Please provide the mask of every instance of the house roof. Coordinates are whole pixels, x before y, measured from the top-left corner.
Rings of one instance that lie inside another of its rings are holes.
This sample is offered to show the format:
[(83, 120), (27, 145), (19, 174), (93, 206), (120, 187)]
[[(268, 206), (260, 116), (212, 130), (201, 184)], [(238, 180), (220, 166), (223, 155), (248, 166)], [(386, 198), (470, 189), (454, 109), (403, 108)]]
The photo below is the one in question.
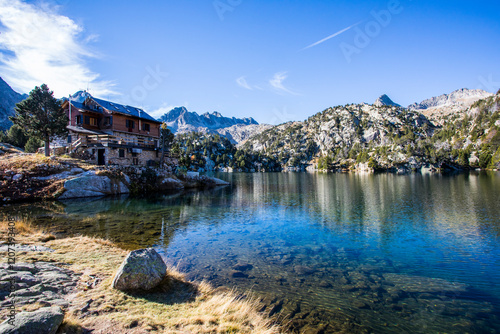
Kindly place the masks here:
[[(74, 106), (85, 110), (89, 110), (95, 112), (99, 112), (90, 108), (83, 106), (83, 103), (87, 98), (91, 98), (93, 100), (102, 107), (106, 109), (116, 113), (120, 113), (131, 116), (157, 123), (162, 123), (155, 119), (142, 109), (135, 107), (124, 105), (93, 97), (90, 93), (84, 91), (80, 91), (71, 96), (71, 102)], [(75, 102), (81, 104), (83, 108), (75, 104)]]
[(83, 128), (83, 127), (67, 125), (69, 126), (65, 127), (69, 130), (79, 133), (81, 133), (91, 135), (102, 135), (106, 134), (105, 132), (87, 129)]
[(75, 101), (71, 101), (71, 104), (77, 108), (82, 110), (89, 111), (102, 114), (103, 112), (103, 110), (94, 109), (90, 108), (82, 103)]

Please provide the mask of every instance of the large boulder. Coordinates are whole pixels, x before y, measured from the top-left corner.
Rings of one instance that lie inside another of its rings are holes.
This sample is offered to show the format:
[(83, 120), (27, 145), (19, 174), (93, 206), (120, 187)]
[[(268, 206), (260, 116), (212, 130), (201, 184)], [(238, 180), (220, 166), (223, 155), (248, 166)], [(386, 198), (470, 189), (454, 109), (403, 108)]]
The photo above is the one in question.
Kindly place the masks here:
[(59, 307), (45, 307), (33, 312), (23, 312), (16, 314), (12, 325), (7, 320), (0, 324), (0, 333), (7, 334), (31, 334), (35, 333), (40, 334), (55, 334), (58, 328), (61, 324), (64, 318), (64, 314)]
[(143, 290), (149, 290), (159, 285), (159, 284), (166, 276), (167, 267), (160, 255), (152, 248), (142, 249), (130, 252), (121, 265), (112, 283), (113, 288), (124, 291)]
[(84, 176), (78, 177), (67, 181), (63, 184), (66, 191), (58, 198), (61, 199), (90, 197), (112, 195), (129, 193), (129, 190), (125, 184), (121, 181), (112, 179), (107, 176), (89, 175)]

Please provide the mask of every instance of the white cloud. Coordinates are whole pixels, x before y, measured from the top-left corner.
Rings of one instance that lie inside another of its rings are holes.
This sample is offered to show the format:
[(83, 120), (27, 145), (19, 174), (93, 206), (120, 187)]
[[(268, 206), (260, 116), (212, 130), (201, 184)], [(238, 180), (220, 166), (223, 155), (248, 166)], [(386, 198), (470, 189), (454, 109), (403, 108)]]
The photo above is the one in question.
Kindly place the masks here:
[(283, 81), (287, 78), (287, 72), (279, 72), (275, 74), (274, 74), (273, 78), (269, 80), (269, 84), (277, 91), (281, 93), (286, 93), (294, 95), (298, 95), (298, 94), (290, 90), (283, 85)]
[(237, 77), (236, 81), (239, 86), (249, 90), (252, 90), (252, 88), (247, 82), (245, 76), (243, 76), (238, 78)]
[(86, 44), (97, 39), (96, 35), (81, 37), (83, 28), (67, 17), (57, 14), (56, 9), (45, 5), (38, 6), (25, 3), (19, 0), (0, 0), (0, 66), (1, 76), (14, 88), (22, 92), (28, 92), (36, 86), (46, 83), (56, 96), (61, 97), (85, 88), (90, 87), (93, 94), (103, 96), (116, 94), (112, 89), (113, 83), (99, 80), (99, 75), (91, 71), (85, 64), (85, 58), (96, 57), (95, 53), (89, 50)]
[(312, 44), (302, 49), (301, 51), (318, 45), (324, 42), (341, 34), (347, 31), (361, 23), (362, 22), (358, 22), (358, 23), (352, 25), (337, 32), (327, 37)]

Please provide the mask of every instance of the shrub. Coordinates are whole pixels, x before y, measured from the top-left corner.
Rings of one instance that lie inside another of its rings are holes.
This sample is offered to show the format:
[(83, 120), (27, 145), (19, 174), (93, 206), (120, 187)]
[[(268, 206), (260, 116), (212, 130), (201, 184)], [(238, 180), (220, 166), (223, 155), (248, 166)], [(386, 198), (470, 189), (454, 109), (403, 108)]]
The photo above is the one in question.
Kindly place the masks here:
[(38, 149), (39, 148), (43, 146), (43, 143), (39, 140), (34, 137), (30, 137), (24, 146), (25, 152), (30, 153), (36, 153)]
[(7, 142), (17, 147), (22, 148), (26, 145), (28, 139), (25, 134), (24, 130), (18, 125), (14, 124), (10, 128), (7, 133)]
[(480, 154), (479, 159), (479, 167), (483, 169), (488, 168), (492, 159), (492, 156), (490, 152), (484, 151)]

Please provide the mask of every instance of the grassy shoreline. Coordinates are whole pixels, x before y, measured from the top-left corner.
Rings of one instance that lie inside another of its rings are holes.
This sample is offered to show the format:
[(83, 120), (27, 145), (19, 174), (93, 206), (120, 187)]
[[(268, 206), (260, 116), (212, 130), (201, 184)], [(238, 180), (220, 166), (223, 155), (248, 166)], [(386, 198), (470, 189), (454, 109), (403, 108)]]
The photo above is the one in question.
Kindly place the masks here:
[[(55, 252), (16, 252), (16, 263), (51, 262), (81, 274), (77, 292), (68, 297), (71, 301), (71, 306), (65, 313), (64, 329), (60, 333), (83, 333), (87, 330), (103, 333), (265, 333), (280, 333), (281, 329), (273, 321), (257, 311), (259, 304), (257, 299), (225, 289), (215, 289), (205, 282), (189, 282), (174, 268), (168, 268), (168, 277), (158, 288), (151, 292), (136, 294), (129, 294), (110, 288), (114, 274), (128, 252), (106, 240), (81, 236), (56, 239), (53, 235), (37, 229), (26, 222), (16, 221), (17, 234), (16, 243), (26, 245), (41, 245), (51, 248)], [(2, 240), (6, 240), (8, 228), (6, 221), (0, 221), (0, 233)], [(23, 307), (27, 311), (33, 311), (44, 306), (39, 303)], [(0, 313), (4, 320), (5, 314)]]

